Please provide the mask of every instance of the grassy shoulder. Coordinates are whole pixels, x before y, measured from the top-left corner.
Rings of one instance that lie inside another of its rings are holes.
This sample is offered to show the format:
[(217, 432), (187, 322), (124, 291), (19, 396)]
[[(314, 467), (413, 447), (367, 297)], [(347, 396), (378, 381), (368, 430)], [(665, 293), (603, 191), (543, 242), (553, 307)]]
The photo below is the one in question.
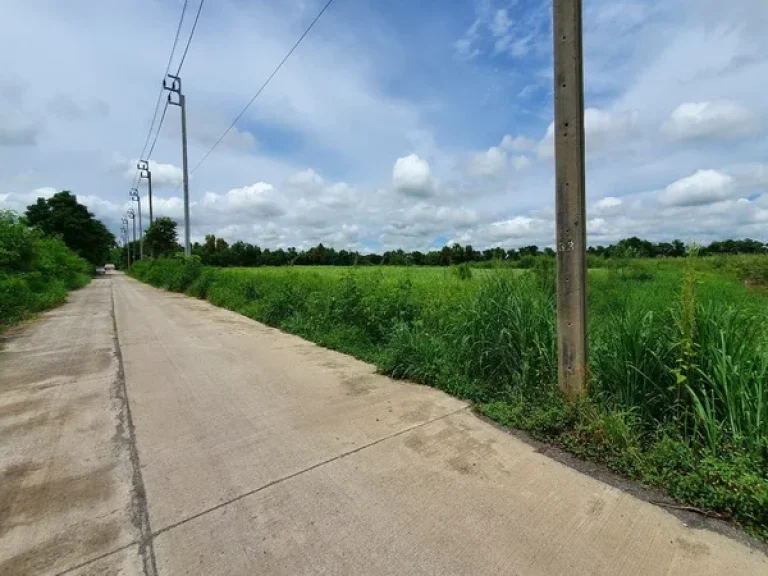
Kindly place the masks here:
[(17, 215), (7, 212), (0, 212), (0, 330), (21, 322), (35, 314), (63, 303), (69, 291), (85, 286), (91, 279), (91, 266), (69, 249), (59, 238), (47, 237), (37, 229), (26, 225)]
[(588, 397), (576, 405), (566, 405), (556, 389), (555, 272), (546, 262), (530, 271), (421, 268), (277, 268), (227, 269), (204, 267), (195, 258), (138, 262), (128, 273), (153, 285), (192, 295), (376, 364), (382, 372), (434, 386), (475, 403), (482, 413), (506, 426), (526, 430), (539, 439), (558, 444), (578, 456), (601, 463), (634, 480), (663, 489), (679, 501), (733, 520), (764, 539), (768, 537), (768, 302), (711, 260), (628, 262), (589, 273), (591, 389)]

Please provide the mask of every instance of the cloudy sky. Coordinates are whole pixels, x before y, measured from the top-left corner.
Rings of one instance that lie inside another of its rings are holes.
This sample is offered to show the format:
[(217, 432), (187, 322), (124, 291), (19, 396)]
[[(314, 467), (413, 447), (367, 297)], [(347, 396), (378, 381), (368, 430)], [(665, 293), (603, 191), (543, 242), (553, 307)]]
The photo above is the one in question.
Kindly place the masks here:
[[(360, 250), (425, 249), (456, 240), (477, 247), (553, 244), (553, 202), (551, 0), (421, 0), (337, 0), (236, 127), (192, 176), (190, 183), (193, 241), (209, 233), (270, 247), (324, 244)], [(761, 0), (584, 0), (588, 220), (589, 244), (605, 244), (627, 235), (704, 242), (723, 237), (768, 238), (768, 2)], [(69, 188), (117, 233), (145, 138), (181, 10), (182, 0), (0, 0), (0, 208), (22, 209), (36, 197)], [(189, 158), (193, 167), (222, 133), (319, 11), (325, 0), (207, 0), (182, 73), (188, 104)], [(152, 158), (155, 214), (182, 219), (179, 109), (170, 107)], [(190, 0), (180, 42), (187, 38), (198, 0)]]

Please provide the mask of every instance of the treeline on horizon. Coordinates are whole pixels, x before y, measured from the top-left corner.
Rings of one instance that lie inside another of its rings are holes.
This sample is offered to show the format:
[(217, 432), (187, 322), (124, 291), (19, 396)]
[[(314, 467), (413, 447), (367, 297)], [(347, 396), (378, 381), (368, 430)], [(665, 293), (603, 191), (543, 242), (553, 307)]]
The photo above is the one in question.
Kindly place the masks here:
[[(240, 241), (230, 245), (223, 239), (208, 234), (203, 243), (193, 243), (192, 254), (198, 256), (203, 264), (224, 267), (241, 267), (299, 265), (349, 266), (355, 265), (430, 266), (447, 266), (461, 264), (504, 263), (521, 268), (532, 267), (537, 259), (544, 257), (555, 257), (555, 252), (550, 247), (541, 248), (535, 245), (525, 246), (515, 249), (493, 248), (480, 251), (469, 245), (462, 246), (458, 243), (428, 252), (399, 250), (364, 254), (355, 251), (339, 250), (319, 244), (306, 250), (298, 250), (294, 248), (272, 250)], [(591, 262), (620, 258), (681, 258), (688, 254), (689, 248), (682, 240), (654, 243), (634, 236), (608, 246), (592, 246), (587, 249)], [(752, 239), (715, 241), (706, 246), (697, 246), (698, 255), (747, 254), (768, 254), (768, 244)]]

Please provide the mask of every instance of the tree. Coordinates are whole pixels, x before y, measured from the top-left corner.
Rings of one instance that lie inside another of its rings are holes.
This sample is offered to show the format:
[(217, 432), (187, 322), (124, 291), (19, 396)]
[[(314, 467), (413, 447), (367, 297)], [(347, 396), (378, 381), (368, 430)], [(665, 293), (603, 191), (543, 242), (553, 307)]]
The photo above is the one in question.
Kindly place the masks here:
[(684, 243), (681, 240), (677, 239), (672, 242), (673, 248), (673, 256), (678, 257), (684, 257), (686, 254), (686, 248)]
[(527, 256), (536, 256), (539, 254), (539, 250), (538, 246), (534, 245), (524, 246), (519, 248), (518, 252), (520, 257)]
[(218, 254), (218, 252), (223, 252), (227, 250), (229, 246), (225, 239), (221, 238), (217, 238), (215, 241), (215, 250)]
[(145, 249), (150, 250), (154, 257), (159, 257), (166, 256), (178, 251), (181, 249), (178, 243), (177, 223), (172, 219), (167, 217), (157, 217), (144, 234)]
[(64, 242), (69, 248), (95, 266), (105, 264), (110, 255), (110, 250), (115, 244), (115, 237), (85, 206), (78, 203), (76, 196), (67, 191), (63, 191), (55, 194), (50, 199), (38, 198), (35, 204), (28, 206), (25, 216), (29, 224), (37, 227), (47, 234), (60, 236)]
[(215, 235), (210, 234), (205, 236), (204, 245), (203, 243), (202, 249), (205, 254), (212, 254), (216, 252), (216, 239)]

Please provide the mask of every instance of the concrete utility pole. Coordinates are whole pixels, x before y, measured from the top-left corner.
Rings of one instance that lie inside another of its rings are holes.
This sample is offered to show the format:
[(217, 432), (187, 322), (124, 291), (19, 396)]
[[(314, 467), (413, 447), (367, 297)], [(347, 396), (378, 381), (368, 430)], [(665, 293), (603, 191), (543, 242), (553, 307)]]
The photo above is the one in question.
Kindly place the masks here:
[(122, 222), (124, 227), (126, 244), (127, 263), (127, 267), (130, 267), (131, 263), (131, 247), (129, 233), (129, 223), (127, 217), (123, 217)]
[(148, 195), (149, 213), (149, 217), (150, 227), (153, 223), (153, 210), (152, 187), (152, 178), (151, 171), (149, 167), (149, 160), (140, 160), (137, 167), (140, 172), (140, 179), (143, 178), (147, 179), (148, 183)]
[[(127, 225), (127, 221), (124, 217), (122, 220), (121, 232), (121, 236), (123, 241), (123, 247), (128, 255), (128, 248), (129, 244), (127, 235), (128, 231)], [(126, 267), (130, 267), (129, 255), (126, 258)]]
[(135, 260), (136, 262), (135, 255), (136, 231), (136, 223), (135, 214), (132, 208), (129, 208), (127, 212), (127, 216), (133, 223), (133, 239), (132, 243), (133, 251), (133, 257), (132, 259), (135, 264)]
[(586, 237), (585, 158), (582, 31), (582, 0), (554, 0), (553, 11), (554, 59), (554, 99), (555, 133), (557, 255), (557, 317), (559, 369), (558, 376), (559, 388), (568, 399), (572, 400), (587, 392), (588, 372), (586, 282)]
[(130, 192), (130, 196), (132, 200), (136, 201), (138, 204), (139, 233), (140, 259), (144, 259), (143, 252), (143, 236), (142, 215), (140, 195), (137, 188), (132, 188)]
[[(167, 76), (172, 80), (170, 84), (163, 80), (163, 85), (164, 89), (169, 91), (168, 98), (168, 104), (180, 106), (181, 114), (182, 146), (183, 172), (184, 206), (185, 246), (185, 256), (191, 256), (190, 234), (189, 197), (188, 170), (187, 145), (186, 124), (186, 114), (185, 97), (182, 92), (181, 77), (170, 75)], [(174, 93), (178, 95), (178, 102), (174, 102), (172, 96)]]

